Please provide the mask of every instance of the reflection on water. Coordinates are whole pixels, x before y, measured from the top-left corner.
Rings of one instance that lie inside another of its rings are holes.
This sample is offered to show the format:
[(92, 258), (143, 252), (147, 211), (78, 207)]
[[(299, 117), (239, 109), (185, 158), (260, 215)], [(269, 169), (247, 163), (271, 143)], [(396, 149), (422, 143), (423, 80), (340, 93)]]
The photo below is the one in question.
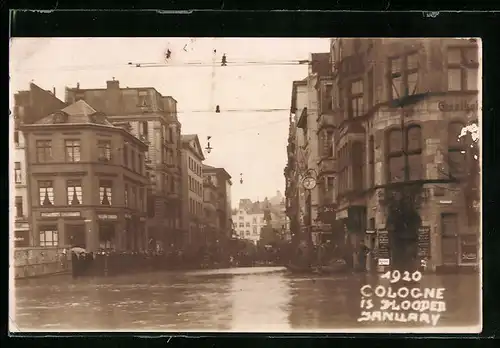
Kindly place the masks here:
[[(20, 331), (40, 330), (49, 331), (73, 330), (190, 331), (276, 331), (324, 329), (351, 329), (360, 327), (356, 320), (360, 314), (360, 287), (366, 283), (377, 284), (381, 280), (375, 276), (352, 275), (321, 277), (309, 277), (288, 275), (282, 268), (246, 268), (184, 272), (147, 273), (138, 275), (103, 278), (77, 279), (62, 277), (18, 281), (16, 291), (16, 309), (15, 322)], [(436, 276), (424, 276), (421, 286), (446, 287), (447, 312), (441, 318), (439, 326), (453, 326), (476, 325), (479, 319), (479, 281), (476, 275), (462, 275)], [(381, 327), (384, 323), (370, 323), (362, 327)]]

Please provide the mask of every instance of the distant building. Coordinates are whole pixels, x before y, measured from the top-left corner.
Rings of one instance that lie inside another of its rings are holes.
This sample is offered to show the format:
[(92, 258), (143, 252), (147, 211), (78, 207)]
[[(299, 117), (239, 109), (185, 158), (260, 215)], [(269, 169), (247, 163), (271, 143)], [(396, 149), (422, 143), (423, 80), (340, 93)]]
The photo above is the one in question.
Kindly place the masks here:
[(203, 172), (206, 178), (210, 177), (212, 183), (215, 185), (217, 193), (217, 201), (218, 203), (216, 208), (218, 225), (219, 229), (217, 239), (222, 246), (220, 248), (227, 248), (227, 243), (231, 237), (232, 231), (232, 220), (231, 197), (231, 188), (232, 184), (231, 177), (224, 168), (218, 168), (207, 165), (203, 165)]
[(237, 238), (242, 239), (250, 240), (256, 244), (258, 240), (259, 241), (262, 228), (267, 224), (264, 217), (264, 212), (260, 210), (259, 211), (251, 210), (247, 211), (243, 209), (240, 209), (232, 216), (234, 231), (235, 229)]
[(147, 149), (147, 145), (132, 135), (129, 129), (113, 126), (103, 113), (98, 112), (84, 101), (80, 100), (31, 124), (20, 126), (25, 135), (29, 194), (31, 201), (31, 219), (32, 233), (30, 238), (34, 246), (80, 246), (92, 252), (100, 248), (114, 248), (120, 250), (138, 250), (147, 248), (147, 239), (145, 231), (146, 217), (146, 188), (148, 183), (144, 163), (144, 154)]
[(84, 100), (97, 111), (104, 112), (112, 123), (126, 122), (132, 125), (132, 134), (149, 145), (145, 158), (147, 173), (150, 179), (150, 185), (148, 189), (148, 214), (147, 229), (148, 237), (153, 244), (157, 244), (164, 247), (180, 246), (184, 234), (181, 228), (181, 125), (177, 117), (177, 102), (172, 96), (163, 96), (153, 87), (145, 87), (121, 88), (118, 80), (106, 81), (106, 88), (98, 88), (82, 89), (78, 83), (76, 88), (66, 88), (65, 102), (73, 103), (79, 100)]
[(20, 91), (14, 95), (14, 103), (13, 116), (14, 120), (13, 147), (13, 180), (15, 187), (14, 199), (15, 215), (14, 234), (15, 246), (20, 247), (25, 247), (30, 245), (33, 240), (30, 236), (30, 231), (31, 227), (29, 223), (31, 216), (31, 198), (28, 193), (28, 177), (26, 161), (26, 146), (24, 134), (19, 128), (24, 124), (29, 124), (37, 121), (53, 112), (63, 108), (67, 105), (55, 96), (55, 90), (51, 91), (46, 91), (31, 82), (29, 90), (24, 91)]
[(218, 195), (217, 188), (214, 183), (212, 177), (208, 173), (204, 173), (203, 185), (204, 205), (204, 242), (208, 245), (212, 244), (216, 241), (220, 231), (219, 221), (217, 212), (219, 208), (220, 201), (218, 199)]
[(203, 160), (205, 159), (197, 134), (181, 135), (182, 143), (182, 176), (183, 180), (182, 185), (182, 227), (187, 233), (186, 237), (183, 244), (193, 246), (205, 238), (202, 234), (204, 214), (203, 177)]

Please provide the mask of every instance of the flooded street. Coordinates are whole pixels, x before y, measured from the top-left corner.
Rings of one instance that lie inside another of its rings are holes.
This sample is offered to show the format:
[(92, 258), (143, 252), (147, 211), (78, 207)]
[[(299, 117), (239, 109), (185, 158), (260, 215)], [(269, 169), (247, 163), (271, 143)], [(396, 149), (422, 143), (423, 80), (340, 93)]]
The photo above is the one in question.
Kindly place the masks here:
[[(11, 314), (18, 331), (116, 330), (145, 331), (274, 331), (328, 329), (334, 330), (361, 328), (357, 320), (360, 315), (360, 287), (366, 283), (375, 284), (381, 280), (375, 275), (304, 276), (290, 275), (282, 268), (232, 268), (231, 269), (137, 274), (129, 276), (72, 279), (69, 275), (18, 281), (16, 285), (15, 317)], [(479, 308), (479, 296), (471, 295), (479, 292), (479, 277), (475, 275), (425, 275), (420, 286), (446, 287), (445, 299), (447, 310), (441, 317), (438, 326), (458, 326), (477, 325), (480, 317)], [(388, 327), (385, 323), (364, 323), (363, 327)]]

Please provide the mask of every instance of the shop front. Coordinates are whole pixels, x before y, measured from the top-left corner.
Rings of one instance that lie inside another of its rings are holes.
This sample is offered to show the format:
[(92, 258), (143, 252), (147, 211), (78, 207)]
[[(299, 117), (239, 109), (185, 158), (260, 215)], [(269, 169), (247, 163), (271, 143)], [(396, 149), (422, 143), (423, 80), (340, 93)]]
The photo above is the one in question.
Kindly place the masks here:
[(15, 224), (14, 235), (14, 247), (19, 248), (25, 247), (29, 247), (31, 243), (30, 242), (30, 227), (28, 222), (16, 222)]
[(34, 245), (44, 247), (56, 247), (54, 246), (70, 247), (79, 246), (84, 248), (87, 244), (86, 237), (86, 225), (84, 217), (86, 211), (55, 211), (45, 212), (34, 212)]
[(366, 228), (366, 206), (356, 206), (354, 205), (336, 212), (336, 220), (340, 221), (343, 231), (343, 244), (341, 241), (341, 252), (346, 255), (352, 255), (352, 265), (355, 267), (359, 267), (359, 251), (361, 243), (364, 239)]
[(99, 249), (108, 250), (116, 249), (117, 245), (117, 238), (118, 218), (118, 214), (101, 213), (97, 213), (98, 244)]

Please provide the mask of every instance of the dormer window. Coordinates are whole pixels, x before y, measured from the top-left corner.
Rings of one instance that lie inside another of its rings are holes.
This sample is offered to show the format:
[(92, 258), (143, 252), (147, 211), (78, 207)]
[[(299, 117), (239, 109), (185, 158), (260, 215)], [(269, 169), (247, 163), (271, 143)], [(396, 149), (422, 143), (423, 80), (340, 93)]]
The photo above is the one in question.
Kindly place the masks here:
[(141, 91), (138, 91), (138, 106), (141, 107), (145, 107), (149, 106), (148, 103), (148, 92), (143, 90), (139, 90)]
[(56, 123), (65, 123), (67, 118), (67, 115), (61, 112), (60, 112), (53, 114), (53, 122)]

